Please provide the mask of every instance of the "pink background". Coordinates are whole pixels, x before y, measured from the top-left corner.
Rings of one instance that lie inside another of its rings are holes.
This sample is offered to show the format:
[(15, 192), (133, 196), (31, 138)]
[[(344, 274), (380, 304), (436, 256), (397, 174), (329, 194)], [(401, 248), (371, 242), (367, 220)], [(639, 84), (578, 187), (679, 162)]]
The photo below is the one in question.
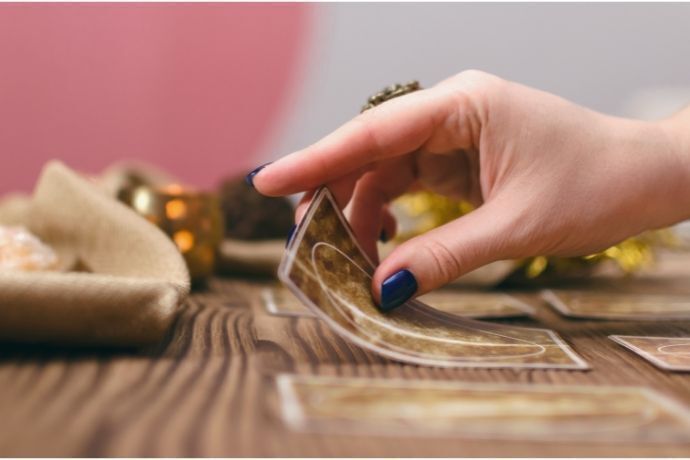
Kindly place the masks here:
[(86, 172), (97, 172), (117, 159), (141, 159), (157, 164), (192, 184), (211, 187), (225, 174), (239, 173), (261, 162), (259, 156), (280, 120), (299, 75), (304, 46), (309, 34), (310, 6), (294, 4), (0, 4), (0, 178), (0, 192), (31, 189), (44, 162), (54, 157)]

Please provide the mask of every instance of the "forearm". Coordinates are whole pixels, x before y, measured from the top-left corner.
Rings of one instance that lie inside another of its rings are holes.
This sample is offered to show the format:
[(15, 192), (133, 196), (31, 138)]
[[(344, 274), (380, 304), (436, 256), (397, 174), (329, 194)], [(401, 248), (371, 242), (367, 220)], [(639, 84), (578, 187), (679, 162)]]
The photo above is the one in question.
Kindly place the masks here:
[(662, 124), (667, 130), (678, 142), (679, 153), (687, 158), (690, 158), (690, 105), (689, 105), (669, 118), (662, 121)]
[(684, 208), (679, 210), (682, 214), (684, 219), (690, 218), (690, 105), (672, 116), (659, 122), (661, 126), (666, 132), (673, 146), (674, 151), (678, 161), (679, 172), (682, 174), (684, 187), (682, 186), (681, 195), (676, 198), (679, 208)]

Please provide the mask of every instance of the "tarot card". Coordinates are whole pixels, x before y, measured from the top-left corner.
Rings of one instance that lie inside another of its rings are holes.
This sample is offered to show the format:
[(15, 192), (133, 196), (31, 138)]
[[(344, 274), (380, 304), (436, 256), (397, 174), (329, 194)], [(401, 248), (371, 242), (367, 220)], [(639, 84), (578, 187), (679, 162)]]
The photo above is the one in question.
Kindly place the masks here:
[(547, 290), (542, 292), (542, 297), (553, 307), (565, 316), (584, 318), (622, 320), (650, 320), (654, 321), (665, 320), (690, 319), (690, 296), (675, 295), (608, 293), (568, 290)]
[(655, 337), (633, 336), (611, 335), (610, 339), (638, 354), (658, 367), (665, 370), (676, 371), (690, 371), (690, 337)]
[(277, 275), (289, 289), (336, 333), (356, 344), (386, 357), (407, 363), (451, 367), (509, 367), (587, 369), (587, 364), (577, 355), (552, 330), (515, 327), (476, 321), (438, 311), (418, 301), (411, 301), (391, 312), (381, 313), (371, 297), (370, 285), (374, 267), (359, 246), (329, 191), (323, 187), (316, 194), (311, 205), (289, 244)]
[[(469, 291), (452, 289), (441, 289), (420, 297), (419, 300), (438, 310), (468, 318), (507, 318), (525, 316), (535, 313), (533, 307), (507, 294), (502, 293)], [(266, 287), (261, 294), (265, 309), (268, 313), (279, 316), (298, 317), (317, 317), (314, 313), (301, 302), (285, 287)]]
[(690, 442), (690, 414), (683, 406), (649, 389), (637, 387), (569, 386), (470, 383), (447, 381), (402, 380), (283, 375), (277, 377), (281, 416), (288, 427), (300, 431), (330, 431), (342, 434), (445, 436), (478, 439), (510, 439), (540, 441), (656, 442)]
[(504, 318), (524, 316), (534, 314), (533, 307), (505, 293), (475, 291), (452, 289), (440, 289), (419, 297), (420, 301), (438, 310), (468, 318)]

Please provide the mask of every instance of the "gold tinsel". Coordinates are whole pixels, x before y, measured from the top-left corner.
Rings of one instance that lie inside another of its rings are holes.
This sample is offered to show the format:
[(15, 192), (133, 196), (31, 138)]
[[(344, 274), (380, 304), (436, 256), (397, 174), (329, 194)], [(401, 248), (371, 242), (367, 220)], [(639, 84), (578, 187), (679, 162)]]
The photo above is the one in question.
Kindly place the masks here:
[[(528, 279), (534, 279), (549, 275), (563, 276), (587, 273), (594, 267), (606, 261), (613, 261), (626, 275), (652, 263), (654, 259), (653, 245), (657, 244), (674, 245), (674, 235), (668, 229), (643, 234), (626, 240), (601, 252), (581, 257), (551, 257), (539, 256), (516, 261), (516, 273)], [(469, 203), (461, 200), (456, 200), (428, 191), (420, 191), (405, 194), (393, 202), (393, 211), (400, 222), (400, 230), (394, 242), (399, 243), (456, 219), (473, 210), (473, 206)]]

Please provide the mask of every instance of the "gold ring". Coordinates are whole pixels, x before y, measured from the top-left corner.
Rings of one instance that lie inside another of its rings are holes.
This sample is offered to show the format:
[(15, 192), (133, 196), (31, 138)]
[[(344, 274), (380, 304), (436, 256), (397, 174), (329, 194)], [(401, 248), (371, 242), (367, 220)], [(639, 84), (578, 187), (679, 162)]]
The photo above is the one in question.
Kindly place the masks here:
[(405, 95), (421, 89), (419, 82), (415, 80), (405, 84), (395, 84), (387, 87), (368, 98), (367, 103), (362, 107), (361, 112), (363, 112), (391, 99)]

